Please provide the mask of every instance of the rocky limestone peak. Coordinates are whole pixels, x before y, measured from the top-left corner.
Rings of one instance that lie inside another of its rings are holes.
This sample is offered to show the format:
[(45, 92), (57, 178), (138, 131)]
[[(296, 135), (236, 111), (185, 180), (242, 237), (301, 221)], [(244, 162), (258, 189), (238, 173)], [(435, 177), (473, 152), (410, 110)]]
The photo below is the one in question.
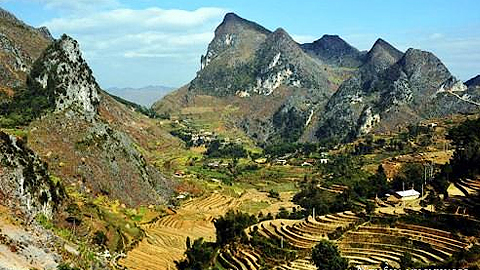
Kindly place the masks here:
[(270, 32), (270, 31), (255, 23), (242, 18), (233, 13), (227, 13), (222, 22), (215, 30), (215, 35), (208, 47), (207, 53), (201, 57), (201, 69), (204, 69), (209, 63), (220, 55), (230, 51), (231, 55), (226, 57), (231, 58), (234, 54), (234, 58), (228, 63), (234, 65), (237, 59), (243, 61), (252, 56), (254, 52)]
[(331, 53), (335, 53), (343, 51), (348, 52), (352, 51), (354, 52), (358, 52), (358, 50), (349, 44), (337, 35), (330, 35), (326, 34), (321, 37), (321, 38), (317, 40), (312, 43), (308, 43), (306, 44), (310, 44), (315, 48), (319, 50), (333, 52)]
[(19, 210), (29, 218), (33, 218), (40, 213), (48, 217), (52, 217), (54, 211), (65, 196), (63, 189), (58, 182), (52, 180), (47, 171), (47, 167), (33, 151), (26, 147), (22, 140), (20, 140), (3, 132), (0, 132), (0, 196), (2, 199), (2, 204), (15, 210)]
[(215, 31), (215, 34), (223, 34), (227, 32), (231, 34), (235, 34), (235, 33), (244, 29), (250, 29), (267, 34), (271, 32), (262, 26), (254, 22), (245, 19), (241, 17), (234, 13), (227, 13), (224, 17), (222, 22)]
[(415, 75), (426, 75), (445, 78), (447, 79), (451, 77), (451, 75), (447, 68), (433, 53), (417, 49), (409, 48), (399, 62), (399, 65), (401, 65), (404, 72), (410, 78)]
[(303, 51), (299, 44), (282, 28), (279, 28), (269, 35), (256, 54), (258, 74), (256, 79), (257, 83), (254, 92), (265, 95), (270, 95), (277, 88), (281, 85), (321, 89), (323, 90), (329, 88), (325, 86), (326, 79), (319, 63), (313, 59)]
[(377, 73), (386, 69), (396, 63), (403, 55), (403, 53), (391, 45), (383, 39), (379, 38), (374, 44), (366, 56), (366, 60), (364, 66), (366, 68), (371, 72)]
[(97, 112), (97, 108), (99, 101), (99, 87), (89, 67), (82, 56), (78, 42), (64, 34), (60, 39), (54, 42), (51, 46), (47, 48), (44, 54), (34, 65), (30, 77), (39, 84), (41, 89), (45, 91), (55, 99), (55, 111), (63, 111), (68, 109), (88, 119), (93, 119)]
[(465, 85), (470, 88), (479, 87), (480, 87), (480, 75), (478, 75), (474, 77), (465, 82)]
[(269, 35), (266, 40), (264, 46), (270, 47), (272, 49), (281, 50), (279, 51), (288, 52), (294, 52), (292, 51), (300, 52), (301, 50), (300, 45), (282, 28), (277, 28), (274, 32)]
[(321, 61), (331, 65), (335, 65), (349, 67), (358, 67), (362, 62), (363, 54), (357, 49), (349, 44), (337, 35), (325, 35), (312, 43), (301, 44), (302, 47), (307, 53), (320, 59)]

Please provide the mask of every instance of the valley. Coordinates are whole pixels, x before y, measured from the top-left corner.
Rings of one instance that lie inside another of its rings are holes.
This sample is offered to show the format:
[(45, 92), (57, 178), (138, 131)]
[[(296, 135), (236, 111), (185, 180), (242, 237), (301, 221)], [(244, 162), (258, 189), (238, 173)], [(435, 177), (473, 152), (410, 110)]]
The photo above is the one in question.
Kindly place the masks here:
[(436, 55), (413, 47), (403, 52), (379, 37), (367, 51), (360, 51), (337, 35), (326, 34), (311, 43), (299, 43), (283, 28), (271, 30), (231, 12), (224, 15), (204, 55), (199, 56), (200, 69), (189, 83), (155, 101), (143, 95), (137, 96), (147, 107), (108, 93), (102, 89), (82, 50), (85, 46), (66, 33), (54, 39), (47, 28), (30, 26), (0, 7), (0, 215), (0, 269), (51, 270), (105, 269), (160, 270), (230, 270), (399, 269), (480, 269), (480, 87), (478, 76), (464, 82), (453, 75)]

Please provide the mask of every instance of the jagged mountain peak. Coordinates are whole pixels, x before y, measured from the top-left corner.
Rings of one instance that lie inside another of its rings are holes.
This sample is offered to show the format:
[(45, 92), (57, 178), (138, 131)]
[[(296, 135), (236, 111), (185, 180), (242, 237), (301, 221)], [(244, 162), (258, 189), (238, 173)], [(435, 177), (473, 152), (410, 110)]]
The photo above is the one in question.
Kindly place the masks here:
[(380, 54), (388, 53), (388, 54), (393, 56), (394, 57), (399, 59), (403, 54), (402, 52), (383, 39), (382, 38), (378, 38), (368, 53), (368, 56), (371, 58), (379, 55)]
[(216, 29), (215, 34), (221, 34), (224, 32), (231, 32), (232, 34), (238, 31), (242, 30), (242, 28), (247, 28), (267, 34), (271, 32), (262, 26), (254, 22), (245, 19), (232, 12), (225, 14), (223, 21)]
[(363, 69), (374, 74), (378, 73), (386, 69), (394, 64), (402, 58), (403, 53), (387, 42), (379, 37), (367, 54), (365, 64), (363, 65)]
[(214, 37), (208, 46), (207, 53), (201, 57), (201, 70), (203, 70), (209, 63), (223, 54), (228, 55), (221, 61), (226, 61), (230, 65), (234, 65), (237, 60), (244, 61), (254, 56), (253, 53), (271, 32), (263, 27), (254, 22), (244, 19), (233, 13), (227, 13), (224, 18), (221, 24), (216, 28)]
[(68, 109), (81, 115), (89, 119), (93, 119), (97, 112), (97, 108), (99, 101), (99, 87), (95, 79), (91, 70), (83, 58), (77, 41), (67, 35), (63, 35), (62, 37), (50, 45), (45, 51), (43, 55), (35, 62), (30, 75), (30, 87), (35, 87), (38, 91), (42, 91), (51, 98), (55, 100), (55, 111), (61, 111)]
[(435, 75), (435, 77), (440, 76), (443, 78), (447, 78), (451, 76), (451, 75), (447, 68), (433, 53), (417, 49), (409, 48), (400, 60), (398, 65), (401, 65), (403, 70), (408, 77), (410, 77), (418, 73)]
[(283, 45), (288, 44), (291, 46), (299, 47), (298, 43), (289, 35), (287, 31), (282, 28), (277, 28), (275, 31), (270, 34), (267, 38), (266, 43), (276, 43), (280, 45)]
[(314, 41), (313, 44), (326, 48), (337, 47), (349, 48), (353, 48), (352, 46), (345, 41), (338, 35), (333, 35), (325, 34), (319, 39)]
[(363, 58), (363, 53), (354, 47), (349, 44), (337, 35), (331, 35), (325, 34), (319, 39), (311, 43), (302, 44), (302, 48), (308, 53), (313, 56), (319, 59), (326, 64), (349, 67), (357, 67), (361, 65)]

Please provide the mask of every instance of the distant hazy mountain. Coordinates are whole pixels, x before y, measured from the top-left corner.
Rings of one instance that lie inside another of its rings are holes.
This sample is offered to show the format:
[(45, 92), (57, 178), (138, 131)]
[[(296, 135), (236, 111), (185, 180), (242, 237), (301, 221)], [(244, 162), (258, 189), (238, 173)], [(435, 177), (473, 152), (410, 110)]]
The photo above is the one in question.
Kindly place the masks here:
[(175, 88), (163, 86), (147, 86), (140, 88), (120, 88), (116, 87), (108, 88), (107, 91), (109, 93), (127, 100), (144, 106), (149, 107), (156, 101), (160, 99), (167, 94)]

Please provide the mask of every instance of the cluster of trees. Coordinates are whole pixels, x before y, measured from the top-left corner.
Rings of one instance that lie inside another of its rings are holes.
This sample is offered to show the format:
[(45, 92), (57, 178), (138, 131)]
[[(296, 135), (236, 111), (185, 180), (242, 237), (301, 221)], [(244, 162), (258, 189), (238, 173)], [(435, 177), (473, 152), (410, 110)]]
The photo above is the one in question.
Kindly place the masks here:
[(240, 242), (246, 243), (248, 239), (244, 229), (258, 222), (257, 218), (255, 216), (230, 210), (223, 216), (214, 220), (214, 225), (216, 229), (216, 235), (217, 239), (215, 243), (211, 242), (205, 242), (202, 238), (195, 240), (192, 245), (190, 238), (187, 238), (187, 251), (185, 252), (186, 258), (183, 260), (175, 262), (178, 269), (181, 270), (195, 270), (212, 269), (214, 260), (218, 250), (224, 246), (231, 243)]
[(300, 192), (294, 195), (293, 201), (302, 207), (304, 216), (306, 216), (312, 213), (315, 207), (315, 213), (321, 215), (329, 213), (346, 211), (347, 210), (354, 210), (355, 206), (355, 199), (354, 195), (351, 190), (347, 190), (340, 194), (333, 194), (330, 192), (320, 189), (318, 181), (311, 181), (305, 184), (304, 184)]
[(323, 240), (313, 248), (311, 258), (313, 262), (317, 267), (318, 269), (327, 270), (343, 270), (348, 269), (348, 260), (341, 256), (337, 246), (331, 242), (327, 240)]
[(219, 140), (213, 140), (209, 145), (205, 154), (209, 157), (212, 158), (232, 158), (236, 159), (240, 158), (244, 158), (248, 157), (248, 152), (241, 144), (233, 143), (223, 143)]
[(239, 212), (235, 212), (230, 210), (222, 217), (218, 218), (214, 220), (214, 225), (216, 229), (217, 244), (222, 245), (226, 244), (230, 242), (239, 241), (246, 242), (247, 236), (244, 230), (246, 228), (257, 223), (258, 222), (257, 218), (253, 215), (249, 215), (245, 213)]
[(451, 165), (451, 176), (455, 178), (477, 177), (480, 173), (480, 118), (475, 120), (468, 120), (456, 127), (449, 130), (447, 138), (451, 140), (455, 148), (455, 153), (450, 163)]

